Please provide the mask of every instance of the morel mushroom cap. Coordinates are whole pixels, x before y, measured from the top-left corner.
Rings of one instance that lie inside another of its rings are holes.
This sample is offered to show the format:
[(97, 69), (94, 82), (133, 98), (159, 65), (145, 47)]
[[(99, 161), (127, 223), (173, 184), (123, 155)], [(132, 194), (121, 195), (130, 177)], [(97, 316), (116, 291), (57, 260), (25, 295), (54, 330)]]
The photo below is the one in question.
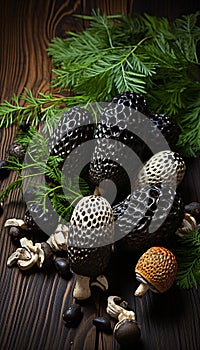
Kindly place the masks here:
[(141, 296), (145, 293), (147, 289), (151, 289), (155, 292), (159, 292), (161, 293), (167, 291), (172, 285), (176, 277), (177, 271), (177, 264), (176, 257), (172, 253), (172, 252), (167, 249), (163, 247), (152, 247), (146, 251), (139, 259), (135, 267), (136, 277), (141, 283), (135, 293), (136, 296)]
[(155, 185), (148, 185), (136, 190), (122, 202), (112, 207), (117, 224), (120, 232), (128, 232), (128, 234), (115, 243), (115, 247), (120, 251), (125, 251), (131, 253), (142, 254), (149, 248), (153, 246), (162, 246), (168, 245), (174, 240), (174, 236), (176, 232), (181, 225), (184, 218), (184, 204), (178, 192), (173, 187), (168, 184), (161, 185), (157, 184)]
[(92, 116), (87, 110), (79, 107), (75, 106), (63, 112), (62, 116), (56, 128), (55, 129), (53, 134), (49, 141), (49, 152), (53, 155), (58, 155), (64, 159), (79, 145), (83, 142), (89, 140), (93, 139), (94, 129), (94, 122)]
[(70, 222), (71, 225), (69, 229), (68, 242), (68, 256), (71, 268), (76, 275), (76, 283), (73, 294), (74, 298), (81, 300), (87, 299), (91, 295), (90, 284), (90, 279), (95, 277), (98, 281), (92, 281), (91, 286), (96, 285), (104, 290), (108, 288), (106, 279), (104, 276), (100, 276), (108, 265), (111, 253), (111, 243), (113, 232), (114, 217), (111, 206), (107, 200), (100, 196), (91, 195), (82, 198), (74, 209)]
[(69, 260), (72, 270), (76, 273), (84, 276), (95, 277), (101, 274), (109, 262), (111, 250), (111, 243), (113, 232), (114, 215), (111, 207), (108, 201), (104, 198), (99, 196), (92, 195), (81, 198), (74, 210), (70, 221), (71, 227), (68, 238), (68, 252)]
[(166, 150), (157, 153), (149, 159), (149, 160), (143, 167), (140, 171), (138, 175), (137, 184), (138, 187), (142, 187), (148, 184), (163, 183), (170, 183), (175, 185), (179, 185), (184, 177), (185, 171), (185, 165), (184, 161), (180, 155), (176, 152), (168, 151), (170, 150)]

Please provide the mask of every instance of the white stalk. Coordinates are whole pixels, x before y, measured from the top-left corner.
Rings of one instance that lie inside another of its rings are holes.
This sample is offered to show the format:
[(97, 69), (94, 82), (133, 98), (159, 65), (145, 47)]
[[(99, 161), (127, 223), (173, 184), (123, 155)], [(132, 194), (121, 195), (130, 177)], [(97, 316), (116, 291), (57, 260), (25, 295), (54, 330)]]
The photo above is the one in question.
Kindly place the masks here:
[(91, 296), (90, 283), (90, 278), (86, 276), (78, 275), (76, 275), (76, 284), (73, 293), (73, 297), (78, 300), (84, 300), (90, 297)]

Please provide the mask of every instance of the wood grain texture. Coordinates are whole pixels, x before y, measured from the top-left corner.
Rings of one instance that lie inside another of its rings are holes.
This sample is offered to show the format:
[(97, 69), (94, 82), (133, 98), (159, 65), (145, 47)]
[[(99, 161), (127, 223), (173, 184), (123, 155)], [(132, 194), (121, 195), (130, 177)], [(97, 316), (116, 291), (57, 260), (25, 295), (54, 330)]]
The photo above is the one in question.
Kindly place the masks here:
[[(16, 244), (11, 240), (3, 226), (5, 219), (12, 217), (23, 217), (25, 207), (24, 203), (20, 201), (19, 192), (16, 191), (10, 195), (0, 220), (1, 233), (0, 240), (0, 350), (44, 350), (119, 350), (120, 348), (112, 336), (97, 332), (92, 323), (93, 318), (97, 316), (107, 316), (105, 310), (108, 293), (103, 294), (94, 289), (92, 297), (87, 302), (81, 303), (84, 314), (83, 320), (77, 328), (67, 328), (62, 319), (62, 310), (72, 303), (72, 291), (74, 284), (74, 278), (68, 281), (60, 277), (53, 268), (50, 272), (34, 270), (24, 274), (16, 268), (9, 269), (6, 265), (7, 258), (16, 248)], [(30, 88), (35, 96), (40, 91), (44, 92), (48, 91), (51, 74), (52, 63), (46, 52), (50, 40), (56, 36), (65, 37), (68, 30), (81, 30), (88, 23), (72, 16), (75, 13), (90, 14), (92, 8), (100, 7), (102, 11), (110, 14), (123, 12), (131, 14), (135, 11), (161, 15), (175, 16), (180, 14), (182, 10), (174, 1), (168, 1), (161, 7), (159, 1), (144, 2), (140, 0), (132, 1), (94, 1), (28, 0), (0, 0), (0, 94), (1, 100), (11, 98), (15, 92), (18, 96), (24, 91), (24, 87)], [(134, 261), (128, 261), (123, 257), (114, 258), (111, 263), (108, 275), (110, 282), (109, 294), (119, 295), (124, 299), (129, 301), (131, 307), (136, 311), (137, 321), (141, 328), (142, 338), (136, 350), (198, 350), (200, 342), (200, 288), (184, 291), (174, 287), (168, 292), (162, 295), (156, 295), (151, 292), (141, 299), (132, 297), (137, 284), (134, 278)], [(200, 159), (189, 161), (187, 174), (183, 185), (185, 201), (200, 200)], [(14, 127), (0, 132), (1, 148), (1, 158), (5, 158), (16, 131)], [(197, 3), (193, 1), (184, 1), (183, 10), (194, 11)], [(12, 173), (1, 184), (1, 189), (5, 188), (9, 182), (15, 180), (16, 174)], [(116, 323), (112, 319), (112, 327)]]

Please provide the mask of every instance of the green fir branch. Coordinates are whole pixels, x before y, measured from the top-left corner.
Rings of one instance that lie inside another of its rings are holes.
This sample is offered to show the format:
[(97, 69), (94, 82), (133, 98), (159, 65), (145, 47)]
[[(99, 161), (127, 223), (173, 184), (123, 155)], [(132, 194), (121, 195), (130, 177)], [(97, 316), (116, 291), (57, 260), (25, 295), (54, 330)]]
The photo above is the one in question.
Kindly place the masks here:
[(0, 194), (0, 201), (2, 201), (8, 198), (8, 197), (12, 190), (13, 191), (17, 189), (21, 189), (22, 187), (22, 178), (18, 178), (18, 179), (14, 181), (7, 186), (5, 190), (3, 190)]
[(131, 17), (124, 15), (109, 16), (103, 15), (98, 10), (92, 12), (92, 16), (81, 16), (90, 22), (90, 26), (86, 29), (79, 33), (68, 33), (67, 39), (54, 38), (50, 44), (47, 52), (53, 58), (55, 78), (49, 89), (56, 87), (61, 91), (61, 96), (55, 96), (51, 93), (47, 94), (40, 93), (35, 98), (30, 90), (26, 89), (22, 97), (14, 95), (11, 101), (4, 101), (0, 106), (0, 126), (8, 126), (14, 123), (18, 124), (25, 119), (38, 128), (41, 122), (45, 125), (47, 131), (52, 132), (55, 124), (63, 110), (76, 105), (82, 105), (96, 101), (109, 101), (117, 94), (127, 91), (133, 91), (146, 94), (152, 112), (168, 114), (179, 124), (181, 131), (179, 143), (181, 152), (190, 156), (200, 150), (199, 141), (195, 142), (191, 134), (191, 128), (198, 136), (199, 125), (196, 116), (199, 112), (191, 107), (199, 102), (200, 78), (199, 45), (200, 29), (198, 24), (199, 12), (183, 16), (171, 22), (166, 18), (155, 17), (145, 14)]
[(15, 124), (19, 125), (23, 120), (30, 122), (33, 127), (38, 127), (42, 121), (46, 123), (46, 129), (52, 128), (52, 121), (56, 122), (59, 120), (61, 111), (79, 104), (84, 104), (88, 101), (85, 97), (81, 96), (61, 96), (57, 97), (52, 95), (52, 93), (46, 95), (40, 92), (38, 93), (38, 97), (33, 97), (31, 90), (25, 88), (25, 93), (18, 97), (15, 95), (11, 98), (11, 102), (5, 100), (1, 103), (0, 108), (0, 127), (7, 127), (15, 123)]
[(181, 288), (188, 289), (192, 287), (196, 287), (200, 281), (200, 229), (195, 229), (184, 234), (183, 238), (179, 238), (177, 247), (175, 252), (178, 262), (178, 272), (176, 282)]

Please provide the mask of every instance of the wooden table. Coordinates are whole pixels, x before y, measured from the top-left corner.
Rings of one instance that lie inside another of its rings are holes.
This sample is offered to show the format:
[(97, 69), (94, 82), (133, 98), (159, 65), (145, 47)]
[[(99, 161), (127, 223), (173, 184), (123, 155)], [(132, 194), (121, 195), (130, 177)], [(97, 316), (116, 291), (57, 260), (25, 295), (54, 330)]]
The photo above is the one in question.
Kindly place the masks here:
[[(16, 247), (3, 226), (6, 219), (12, 217), (23, 217), (25, 207), (24, 203), (20, 201), (19, 192), (15, 191), (10, 195), (0, 219), (1, 223), (0, 252), (1, 265), (0, 314), (0, 350), (28, 350), (33, 349), (64, 350), (95, 350), (99, 349), (110, 350), (120, 348), (110, 335), (96, 332), (96, 328), (92, 324), (93, 318), (98, 315), (105, 316), (106, 299), (108, 294), (94, 290), (91, 298), (82, 304), (84, 315), (83, 320), (77, 328), (67, 328), (62, 319), (62, 310), (72, 302), (72, 291), (74, 284), (74, 278), (68, 281), (59, 276), (53, 268), (48, 274), (38, 270), (34, 272), (23, 273), (16, 268), (9, 269), (6, 265), (7, 258), (14, 251)], [(0, 5), (1, 26), (0, 33), (0, 79), (0, 93), (1, 99), (10, 99), (14, 93), (21, 94), (25, 87), (32, 89), (34, 96), (39, 91), (45, 92), (49, 91), (49, 83), (51, 76), (52, 63), (46, 52), (49, 41), (56, 36), (64, 37), (67, 30), (80, 30), (86, 24), (81, 20), (72, 18), (72, 13), (90, 13), (91, 9), (100, 7), (108, 13), (124, 12), (131, 14), (133, 10), (141, 12), (148, 11), (153, 14), (173, 16), (180, 14), (182, 10), (171, 0), (159, 7), (160, 1), (151, 2), (145, 9), (146, 1), (93, 1), (15, 0), (1, 0)], [(131, 306), (136, 312), (138, 322), (141, 328), (142, 336), (137, 349), (144, 350), (198, 350), (200, 346), (200, 288), (187, 291), (181, 290), (175, 286), (166, 293), (161, 295), (156, 295), (151, 292), (147, 293), (142, 299), (133, 298), (133, 291), (137, 284), (134, 277), (134, 266), (128, 265), (124, 257), (123, 261), (113, 261), (110, 271), (110, 285), (109, 294), (120, 295), (124, 300), (128, 300)], [(200, 188), (199, 184), (200, 166), (199, 160), (192, 160), (184, 182), (185, 196), (185, 201), (200, 200)], [(11, 128), (1, 131), (1, 159), (5, 159), (9, 146), (15, 137), (15, 128)], [(184, 2), (183, 12), (196, 10), (198, 6), (196, 1)], [(5, 188), (8, 183), (16, 178), (16, 173), (11, 173), (9, 177), (1, 183), (1, 189)]]

